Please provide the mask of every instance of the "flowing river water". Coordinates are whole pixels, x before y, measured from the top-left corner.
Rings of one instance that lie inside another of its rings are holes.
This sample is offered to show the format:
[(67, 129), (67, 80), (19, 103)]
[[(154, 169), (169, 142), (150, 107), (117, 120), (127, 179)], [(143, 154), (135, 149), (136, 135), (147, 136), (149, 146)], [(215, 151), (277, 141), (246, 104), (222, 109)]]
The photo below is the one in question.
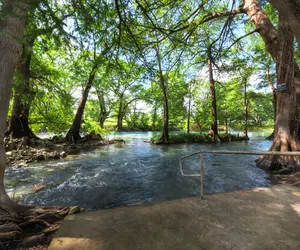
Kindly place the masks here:
[[(140, 133), (117, 133), (109, 137), (117, 139), (124, 139), (126, 143), (100, 147), (92, 152), (85, 152), (74, 158), (33, 164), (24, 168), (7, 168), (5, 176), (6, 187), (10, 196), (19, 199), (21, 203), (44, 205), (77, 205), (91, 209), (99, 209), (169, 200), (199, 195), (200, 182), (198, 177), (182, 177), (179, 170), (179, 161), (180, 157), (203, 149), (222, 150), (267, 151), (270, 146), (271, 142), (263, 139), (269, 134), (257, 133), (250, 133), (251, 140), (246, 142), (236, 142), (217, 144), (179, 144), (167, 146), (153, 145), (143, 142), (150, 139), (152, 133), (142, 132)], [(239, 155), (227, 155), (205, 154), (204, 158), (205, 168), (205, 193), (225, 192), (271, 185), (264, 171), (255, 167), (256, 156)], [(199, 173), (199, 156), (184, 160), (184, 170), (189, 173)], [(38, 192), (33, 192), (32, 187), (38, 184), (47, 186)]]

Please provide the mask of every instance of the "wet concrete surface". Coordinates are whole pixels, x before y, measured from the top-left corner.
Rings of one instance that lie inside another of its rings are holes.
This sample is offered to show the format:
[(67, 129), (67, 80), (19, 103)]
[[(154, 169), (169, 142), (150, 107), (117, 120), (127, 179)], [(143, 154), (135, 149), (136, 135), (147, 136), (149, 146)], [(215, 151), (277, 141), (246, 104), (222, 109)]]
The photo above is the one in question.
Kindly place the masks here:
[(164, 202), (148, 205), (144, 205), (89, 212), (67, 216), (48, 249), (53, 250), (76, 250), (82, 249), (92, 250), (96, 249), (115, 250), (156, 249), (169, 250), (186, 249), (190, 250), (209, 249), (215, 250), (224, 249), (271, 249), (300, 249), (300, 189), (287, 185), (278, 185), (276, 186), (218, 194), (208, 195), (202, 200), (198, 197), (188, 198)]

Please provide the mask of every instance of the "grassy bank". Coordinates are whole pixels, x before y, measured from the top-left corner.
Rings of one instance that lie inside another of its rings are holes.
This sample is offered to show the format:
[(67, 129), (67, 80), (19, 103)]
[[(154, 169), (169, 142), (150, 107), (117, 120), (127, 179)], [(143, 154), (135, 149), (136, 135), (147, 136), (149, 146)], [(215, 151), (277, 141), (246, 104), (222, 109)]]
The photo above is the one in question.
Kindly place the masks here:
[[(169, 139), (170, 143), (174, 144), (179, 143), (210, 143), (215, 142), (211, 136), (207, 133), (206, 132), (198, 133), (183, 133), (185, 132), (178, 133), (174, 132), (173, 134), (172, 131), (169, 135)], [(238, 141), (242, 141), (247, 139), (238, 135), (234, 135), (228, 134), (230, 135), (223, 134), (219, 134), (219, 139), (220, 137), (221, 142)], [(153, 143), (158, 142), (161, 136), (161, 134), (157, 134), (151, 138), (151, 142)]]

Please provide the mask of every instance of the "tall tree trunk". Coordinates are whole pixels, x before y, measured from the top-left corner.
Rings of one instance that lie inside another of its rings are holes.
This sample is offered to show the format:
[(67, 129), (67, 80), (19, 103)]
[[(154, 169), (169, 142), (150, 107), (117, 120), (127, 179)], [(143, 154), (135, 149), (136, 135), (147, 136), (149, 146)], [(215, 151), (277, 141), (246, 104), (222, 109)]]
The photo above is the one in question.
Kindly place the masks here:
[(294, 34), (296, 38), (299, 45), (300, 45), (300, 0), (284, 0), (286, 1), (280, 0), (268, 0), (274, 7), (278, 9), (279, 13), (286, 19)]
[(101, 112), (98, 119), (99, 121), (100, 127), (103, 128), (104, 128), (104, 124), (109, 115), (109, 113), (107, 112)]
[[(273, 59), (276, 64), (278, 60), (278, 56), (277, 54), (279, 50), (278, 33), (277, 31), (264, 11), (260, 8), (257, 0), (243, 0), (244, 5), (242, 10), (248, 15), (250, 19), (254, 24), (258, 32), (264, 41), (267, 50)], [(293, 67), (294, 67), (295, 81), (295, 89), (298, 101), (300, 101), (300, 71), (299, 67), (295, 61)], [(298, 112), (300, 113), (300, 109)], [(300, 1), (296, 0), (294, 1)]]
[[(279, 45), (278, 58), (276, 65), (277, 79), (277, 84), (287, 84), (288, 90), (277, 92), (277, 108), (274, 138), (270, 151), (299, 151), (300, 148), (299, 143), (299, 114), (297, 108), (297, 100), (295, 91), (294, 58), (293, 54), (294, 48), (294, 36), (286, 20), (285, 21), (281, 15), (279, 17), (278, 40)], [(267, 156), (262, 156), (256, 164), (260, 167), (269, 170), (277, 170), (287, 166), (292, 170), (299, 169), (300, 162), (299, 157)]]
[[(274, 27), (268, 17), (260, 8), (257, 0), (244, 0), (244, 10), (251, 20), (255, 25), (264, 41), (266, 46), (266, 50), (269, 52), (273, 59), (276, 64), (281, 64), (280, 60), (283, 58), (281, 48), (282, 50), (282, 44), (280, 44), (278, 32)], [(300, 99), (300, 72), (299, 67), (296, 62), (292, 59), (293, 65), (294, 76), (293, 83), (293, 88), (296, 95), (297, 102), (294, 104), (299, 103)], [(284, 105), (282, 99), (286, 97), (279, 97), (279, 94), (277, 94), (276, 115), (276, 119), (274, 133), (274, 141), (270, 149), (270, 150), (274, 150), (275, 147), (274, 144), (278, 140), (278, 136), (282, 136), (275, 133), (282, 131), (277, 127), (282, 122), (278, 122), (279, 106)], [(280, 157), (281, 161), (276, 161), (275, 167), (276, 165), (278, 169), (281, 162), (283, 167), (292, 162), (291, 158), (285, 157)], [(264, 168), (271, 168), (270, 165), (272, 162), (272, 160), (268, 161), (267, 160), (263, 161), (260, 160), (258, 165), (262, 166)], [(297, 115), (296, 113), (297, 120), (295, 120), (295, 124), (299, 124), (300, 110), (300, 105), (296, 105), (292, 108), (297, 110)], [(297, 142), (294, 145), (298, 144), (298, 139), (299, 135), (294, 135), (291, 131), (289, 136), (293, 142)], [(263, 157), (263, 159), (270, 159), (270, 157)], [(284, 115), (289, 116), (288, 113)], [(295, 145), (294, 148), (298, 148)], [(278, 71), (277, 76), (278, 78)]]
[(244, 115), (245, 123), (244, 128), (243, 135), (242, 135), (244, 139), (249, 140), (248, 133), (248, 109), (249, 101), (247, 97), (247, 83), (245, 80), (244, 87)]
[(151, 126), (153, 131), (157, 130), (156, 129), (157, 115), (157, 107), (155, 102), (154, 104), (154, 108), (152, 116), (152, 126)]
[(120, 132), (124, 130), (123, 127), (123, 115), (124, 117), (123, 112), (123, 99), (121, 99), (119, 105), (117, 124), (117, 130)]
[(19, 65), (17, 69), (20, 75), (21, 79), (15, 88), (14, 98), (13, 104), (12, 115), (10, 121), (9, 126), (5, 134), (7, 135), (11, 134), (13, 138), (19, 138), (23, 137), (38, 138), (32, 131), (29, 126), (29, 116), (31, 104), (34, 98), (35, 93), (31, 90), (30, 84), (31, 74), (30, 67), (32, 55), (32, 48), (34, 44), (34, 39), (27, 39), (23, 46), (22, 54)]
[(81, 137), (80, 136), (80, 132), (82, 121), (83, 116), (85, 107), (88, 97), (90, 89), (92, 88), (96, 72), (97, 66), (98, 65), (94, 65), (91, 72), (90, 73), (89, 78), (82, 95), (82, 98), (79, 105), (72, 125), (66, 136), (66, 140), (70, 142), (76, 143)]
[(190, 82), (189, 91), (189, 95), (188, 106), (188, 110), (187, 125), (187, 133), (190, 133), (190, 126), (191, 110), (191, 84)]
[(156, 54), (159, 70), (159, 75), (160, 87), (163, 93), (163, 128), (162, 135), (159, 141), (160, 144), (169, 144), (169, 116), (168, 103), (168, 99), (167, 88), (164, 75), (163, 74), (161, 61), (159, 47), (157, 47), (156, 50)]
[(220, 140), (218, 134), (217, 112), (216, 95), (215, 86), (215, 82), (213, 72), (213, 60), (211, 52), (211, 45), (208, 49), (208, 59), (209, 77), (210, 88), (211, 100), (211, 106), (212, 104), (211, 112), (213, 120), (212, 119), (211, 125), (211, 129), (210, 133), (212, 134), (213, 138), (215, 141), (219, 141)]
[(136, 105), (136, 100), (134, 103), (133, 114), (133, 116), (131, 116), (132, 118), (131, 122), (132, 124), (133, 129), (137, 129), (138, 127), (138, 117)]
[(117, 127), (118, 131), (122, 131), (124, 130), (123, 125), (123, 120), (125, 116), (129, 106), (131, 103), (139, 99), (140, 98), (135, 98), (125, 103), (124, 94), (125, 93), (121, 94), (120, 99), (118, 115)]
[(161, 137), (160, 140), (163, 144), (169, 144), (169, 125), (168, 127), (169, 119), (168, 103), (168, 99), (167, 94), (165, 89), (164, 87), (163, 94), (164, 102), (163, 119), (163, 132)]
[(96, 73), (101, 61), (100, 59), (106, 55), (109, 51), (111, 47), (107, 46), (103, 49), (101, 53), (97, 56), (96, 49), (96, 45), (94, 40), (94, 64), (89, 75), (89, 77), (86, 85), (82, 95), (82, 99), (81, 100), (74, 119), (71, 127), (66, 136), (66, 140), (70, 142), (76, 143), (81, 137), (80, 136), (80, 131), (82, 123), (82, 120), (85, 108), (86, 103), (88, 98), (89, 92), (93, 85)]
[(13, 207), (13, 203), (9, 198), (4, 187), (4, 174), (6, 163), (6, 156), (4, 146), (4, 134), (6, 126), (9, 104), (12, 88), (12, 84), (14, 73), (20, 54), (22, 47), (22, 43), (20, 43), (24, 34), (25, 23), (26, 19), (26, 14), (29, 9), (29, 5), (24, 1), (21, 2), (16, 0), (2, 1), (1, 13), (2, 17), (0, 20), (0, 28), (1, 32), (0, 39), (0, 107), (0, 205), (3, 209), (4, 207), (11, 209)]
[(201, 123), (197, 120), (196, 122), (199, 132), (203, 131), (202, 130), (202, 126)]
[[(28, 119), (29, 113), (32, 100), (34, 96), (34, 94), (32, 90), (31, 91), (30, 83), (31, 73), (30, 68), (32, 56), (32, 48), (34, 44), (34, 39), (29, 41), (25, 43), (27, 44), (23, 44), (23, 50), (18, 70), (21, 75), (22, 80), (20, 85), (18, 89), (16, 90), (16, 94), (19, 95), (21, 103), (20, 101), (18, 104), (21, 105), (21, 113), (16, 115), (23, 115), (28, 122)], [(19, 109), (14, 106), (15, 110), (20, 110), (20, 107)]]
[(244, 0), (244, 4), (243, 8), (245, 12), (249, 17), (250, 19), (254, 24), (257, 29), (258, 32), (261, 36), (264, 41), (266, 48), (266, 49), (270, 54), (275, 62), (277, 61), (278, 44), (277, 35), (277, 31), (266, 14), (260, 7), (257, 0)]
[(99, 103), (100, 108), (100, 112), (98, 120), (100, 124), (101, 128), (104, 128), (104, 124), (105, 120), (109, 117), (110, 111), (108, 111), (106, 105), (104, 97), (104, 93), (100, 90), (97, 87), (96, 90)]

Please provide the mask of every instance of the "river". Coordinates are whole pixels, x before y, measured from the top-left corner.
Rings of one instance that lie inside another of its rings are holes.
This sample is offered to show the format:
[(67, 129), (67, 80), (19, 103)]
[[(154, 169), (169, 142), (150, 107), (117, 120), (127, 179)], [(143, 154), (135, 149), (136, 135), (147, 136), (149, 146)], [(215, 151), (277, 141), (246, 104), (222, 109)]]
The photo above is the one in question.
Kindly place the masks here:
[[(143, 142), (150, 139), (153, 133), (141, 132), (136, 133), (115, 133), (108, 137), (118, 139), (124, 139), (126, 143), (100, 147), (92, 152), (85, 152), (74, 158), (33, 164), (24, 168), (7, 168), (5, 175), (6, 188), (10, 196), (18, 199), (21, 203), (43, 205), (78, 205), (90, 209), (100, 209), (163, 201), (199, 195), (199, 177), (182, 177), (179, 170), (179, 157), (204, 149), (256, 151), (267, 151), (270, 146), (271, 142), (263, 139), (268, 135), (261, 133), (249, 133), (251, 140), (244, 142), (236, 142), (217, 144), (180, 144), (168, 146), (154, 145)], [(256, 156), (218, 155), (206, 154), (204, 158), (205, 168), (205, 193), (225, 192), (264, 186), (269, 186), (270, 184), (264, 171), (255, 167)], [(199, 155), (188, 159), (184, 162), (184, 168), (188, 173), (199, 172)], [(45, 184), (45, 188), (38, 192), (33, 192), (32, 187), (37, 184)]]

